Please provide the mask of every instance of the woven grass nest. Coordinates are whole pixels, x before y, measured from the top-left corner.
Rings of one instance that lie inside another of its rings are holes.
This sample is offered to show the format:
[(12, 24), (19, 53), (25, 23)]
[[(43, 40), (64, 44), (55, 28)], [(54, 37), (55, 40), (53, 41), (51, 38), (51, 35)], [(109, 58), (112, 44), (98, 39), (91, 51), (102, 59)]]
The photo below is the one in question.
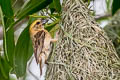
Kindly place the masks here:
[(61, 27), (60, 32), (60, 36), (59, 40), (55, 46), (52, 54), (48, 63), (49, 63), (46, 75), (46, 80), (120, 80), (120, 61), (117, 55), (112, 43), (108, 38), (106, 34), (97, 24), (89, 14), (88, 9), (87, 9), (82, 1), (83, 0), (65, 0), (63, 3), (62, 22), (60, 23)]

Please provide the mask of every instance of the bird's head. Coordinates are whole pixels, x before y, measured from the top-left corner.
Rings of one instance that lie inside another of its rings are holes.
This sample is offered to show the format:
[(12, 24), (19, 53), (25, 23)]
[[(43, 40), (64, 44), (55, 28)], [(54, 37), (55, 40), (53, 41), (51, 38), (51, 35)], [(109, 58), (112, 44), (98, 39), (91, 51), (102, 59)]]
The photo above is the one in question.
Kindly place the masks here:
[(36, 20), (31, 24), (30, 28), (30, 32), (32, 30), (44, 29), (44, 26), (47, 21), (48, 20), (42, 19), (38, 19), (40, 20)]

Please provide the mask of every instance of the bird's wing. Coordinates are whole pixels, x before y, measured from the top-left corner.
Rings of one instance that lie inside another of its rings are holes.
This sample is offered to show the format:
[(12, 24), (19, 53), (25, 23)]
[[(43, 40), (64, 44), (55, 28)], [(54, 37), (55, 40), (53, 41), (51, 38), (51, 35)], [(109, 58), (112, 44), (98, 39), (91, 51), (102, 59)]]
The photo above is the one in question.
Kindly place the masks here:
[(42, 31), (38, 31), (34, 36), (34, 52), (37, 64), (38, 64), (39, 61), (39, 57), (42, 52), (42, 51), (44, 47), (44, 41), (46, 33), (45, 34), (44, 30), (40, 30)]

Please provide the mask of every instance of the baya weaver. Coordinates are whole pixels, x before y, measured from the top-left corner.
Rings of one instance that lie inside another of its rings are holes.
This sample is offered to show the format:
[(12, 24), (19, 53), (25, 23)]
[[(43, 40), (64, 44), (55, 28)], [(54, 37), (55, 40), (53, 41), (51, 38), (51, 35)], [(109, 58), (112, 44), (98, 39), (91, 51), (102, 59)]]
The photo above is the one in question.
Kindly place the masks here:
[(52, 38), (49, 32), (45, 29), (44, 28), (44, 24), (45, 24), (47, 20), (44, 20), (40, 19), (42, 20), (37, 20), (32, 23), (29, 30), (33, 45), (35, 59), (36, 59), (37, 64), (39, 64), (40, 68), (40, 75), (42, 75), (42, 69), (45, 63), (46, 64), (48, 63), (46, 62), (52, 49), (51, 43), (54, 42), (58, 41), (57, 40), (57, 35), (56, 38), (52, 39)]

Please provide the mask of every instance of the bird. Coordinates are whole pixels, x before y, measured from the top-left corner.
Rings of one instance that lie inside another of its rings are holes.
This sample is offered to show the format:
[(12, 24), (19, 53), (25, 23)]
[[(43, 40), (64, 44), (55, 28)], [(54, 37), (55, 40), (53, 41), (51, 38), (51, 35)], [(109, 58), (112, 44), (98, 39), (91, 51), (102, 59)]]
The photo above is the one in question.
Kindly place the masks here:
[(44, 28), (45, 24), (47, 21), (48, 20), (42, 19), (37, 19), (39, 20), (35, 20), (30, 26), (29, 31), (31, 39), (33, 44), (33, 48), (34, 54), (36, 61), (37, 65), (38, 63), (40, 67), (40, 77), (42, 74), (42, 69), (45, 64), (47, 64), (47, 60), (52, 50), (52, 43), (57, 42), (58, 38), (58, 33), (56, 33), (56, 37), (54, 38), (52, 38), (49, 32)]

